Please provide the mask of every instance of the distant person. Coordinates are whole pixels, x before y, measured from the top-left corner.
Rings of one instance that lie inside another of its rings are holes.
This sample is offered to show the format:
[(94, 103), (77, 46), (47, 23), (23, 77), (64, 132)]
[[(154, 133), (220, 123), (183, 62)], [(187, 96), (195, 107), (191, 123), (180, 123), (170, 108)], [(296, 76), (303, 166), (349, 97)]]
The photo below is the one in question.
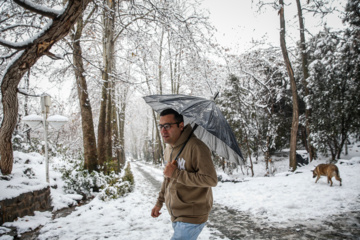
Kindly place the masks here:
[(185, 147), (179, 156), (176, 163), (173, 161), (184, 144), (191, 134), (192, 130), (190, 125), (184, 126), (183, 116), (172, 109), (166, 109), (160, 113), (160, 120), (159, 125), (162, 137), (167, 146), (164, 153), (164, 158), (167, 163), (164, 170), (164, 180), (156, 203), (151, 212), (151, 216), (155, 218), (159, 216), (164, 202), (170, 215), (174, 232), (171, 240), (196, 240), (204, 227), (213, 204), (212, 187), (217, 186), (217, 175), (212, 161), (210, 149), (193, 134), (191, 136)]

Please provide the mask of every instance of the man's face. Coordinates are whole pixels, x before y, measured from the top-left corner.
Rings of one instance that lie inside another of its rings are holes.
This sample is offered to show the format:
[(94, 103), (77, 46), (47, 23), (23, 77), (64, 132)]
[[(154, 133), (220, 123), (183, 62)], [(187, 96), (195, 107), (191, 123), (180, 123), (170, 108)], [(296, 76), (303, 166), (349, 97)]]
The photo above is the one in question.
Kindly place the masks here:
[(173, 146), (179, 138), (183, 130), (184, 126), (184, 122), (179, 123), (179, 127), (177, 124), (173, 124), (177, 122), (176, 121), (173, 114), (167, 114), (169, 115), (161, 116), (160, 119), (159, 124), (162, 125), (167, 124), (171, 124), (170, 127), (170, 129), (166, 130), (164, 126), (160, 131), (163, 138), (164, 142)]

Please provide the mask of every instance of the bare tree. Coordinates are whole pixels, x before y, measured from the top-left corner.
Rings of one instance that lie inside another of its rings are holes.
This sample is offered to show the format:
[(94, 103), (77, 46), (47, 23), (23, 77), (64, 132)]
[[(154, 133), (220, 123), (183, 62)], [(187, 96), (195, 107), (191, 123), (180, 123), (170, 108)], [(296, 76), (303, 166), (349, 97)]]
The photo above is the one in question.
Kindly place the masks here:
[(294, 73), (289, 57), (285, 39), (285, 28), (284, 5), (284, 0), (279, 0), (280, 8), (279, 12), (280, 20), (280, 43), (283, 55), (284, 60), (290, 80), (291, 89), (292, 93), (293, 113), (290, 142), (290, 147), (289, 166), (292, 171), (295, 171), (297, 167), (296, 155), (297, 135), (299, 120), (298, 97), (296, 84), (295, 80)]
[[(81, 38), (83, 30), (88, 20), (83, 20), (82, 13), (77, 21), (76, 26), (74, 30), (72, 35), (73, 59), (75, 76), (76, 80), (76, 84), (80, 106), (81, 118), (82, 129), (83, 137), (84, 159), (84, 168), (91, 172), (97, 169), (97, 153), (95, 133), (94, 128), (93, 117), (89, 94), (86, 80), (86, 76), (82, 57), (83, 57), (81, 45)], [(92, 15), (93, 10), (88, 17)]]
[[(102, 99), (100, 108), (100, 112), (98, 130), (98, 157), (100, 165), (105, 168), (105, 163), (112, 159), (112, 132), (111, 123), (112, 113), (111, 115), (112, 107), (112, 102), (111, 95), (112, 79), (111, 75), (113, 70), (114, 64), (114, 41), (115, 7), (115, 1), (106, 0), (105, 5), (103, 12), (103, 58), (102, 81), (103, 81), (102, 88)], [(104, 173), (108, 170), (104, 169)]]
[[(301, 3), (300, 0), (296, 0), (298, 13), (300, 32), (300, 44), (302, 63), (303, 78), (302, 82), (304, 87), (304, 96), (307, 98), (309, 95), (309, 90), (307, 80), (308, 76), (309, 78), (308, 61), (308, 56), (306, 48), (305, 32), (305, 28), (303, 16)], [(306, 107), (305, 111), (305, 115), (306, 119), (305, 120), (306, 136), (305, 145), (308, 152), (310, 161), (312, 161), (314, 157), (315, 150), (311, 143), (310, 138), (310, 132), (311, 134), (310, 127), (311, 109), (307, 107)]]
[(50, 52), (51, 47), (57, 42), (66, 36), (76, 21), (80, 14), (84, 11), (90, 0), (69, 0), (64, 11), (58, 11), (38, 5), (29, 1), (14, 0), (18, 5), (43, 17), (52, 19), (46, 27), (29, 41), (13, 43), (0, 38), (0, 44), (14, 51), (10, 54), (13, 58), (6, 71), (3, 76), (1, 87), (2, 101), (4, 116), (0, 130), (0, 153), (1, 157), (0, 168), (3, 175), (12, 173), (13, 159), (13, 152), (11, 138), (17, 122), (18, 110), (17, 87), (24, 74), (36, 63), (39, 58), (45, 55), (55, 58), (57, 57)]

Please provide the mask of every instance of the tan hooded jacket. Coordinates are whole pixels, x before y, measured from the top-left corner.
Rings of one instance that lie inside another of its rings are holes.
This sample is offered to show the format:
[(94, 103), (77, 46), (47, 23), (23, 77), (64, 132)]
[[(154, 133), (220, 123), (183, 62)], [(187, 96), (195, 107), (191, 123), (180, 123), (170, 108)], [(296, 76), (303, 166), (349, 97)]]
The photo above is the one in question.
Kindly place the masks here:
[[(217, 186), (217, 175), (212, 161), (210, 149), (193, 134), (180, 155), (178, 159), (178, 167), (174, 172), (170, 178), (165, 178), (163, 182), (156, 205), (161, 208), (165, 202), (167, 208), (173, 222), (179, 221), (184, 222), (198, 224), (206, 222), (213, 204), (213, 197), (211, 187)], [(184, 129), (180, 137), (174, 146), (167, 145), (164, 154), (164, 158), (166, 162), (173, 161), (190, 134), (192, 129), (188, 124)]]

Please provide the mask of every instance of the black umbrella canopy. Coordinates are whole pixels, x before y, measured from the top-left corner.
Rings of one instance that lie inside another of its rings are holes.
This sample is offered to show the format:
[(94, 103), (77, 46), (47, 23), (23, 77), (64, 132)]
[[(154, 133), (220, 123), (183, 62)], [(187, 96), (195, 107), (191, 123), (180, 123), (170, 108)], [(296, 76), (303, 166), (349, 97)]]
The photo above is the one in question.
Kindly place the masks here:
[(192, 124), (197, 124), (199, 127), (194, 131), (195, 135), (205, 143), (212, 151), (236, 164), (244, 164), (244, 160), (240, 149), (237, 143), (235, 136), (228, 123), (214, 101), (198, 97), (183, 95), (150, 95), (143, 98), (155, 111), (159, 113), (165, 109), (172, 108), (180, 114), (183, 115), (185, 124), (189, 123)]

